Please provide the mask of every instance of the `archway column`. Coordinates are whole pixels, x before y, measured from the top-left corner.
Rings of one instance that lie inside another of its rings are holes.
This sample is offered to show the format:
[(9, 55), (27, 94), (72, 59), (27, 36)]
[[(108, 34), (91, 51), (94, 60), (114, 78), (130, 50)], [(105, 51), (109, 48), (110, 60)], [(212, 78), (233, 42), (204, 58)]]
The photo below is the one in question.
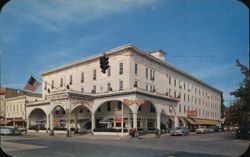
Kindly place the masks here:
[(50, 131), (54, 130), (53, 121), (53, 114), (51, 113), (49, 117), (51, 118), (49, 118), (50, 120)]
[(26, 129), (28, 132), (30, 125), (30, 120), (29, 115), (26, 119)]
[(75, 124), (75, 129), (77, 129), (78, 123), (78, 115), (79, 114), (75, 113), (75, 120), (74, 118)]
[(93, 132), (96, 127), (95, 124), (96, 124), (95, 119), (95, 114), (93, 113), (91, 113), (91, 131)]
[(133, 128), (137, 128), (137, 112), (133, 112)]
[(174, 118), (175, 118), (174, 121), (175, 119), (175, 124), (174, 122), (175, 127), (178, 127), (179, 125), (179, 120), (176, 114)]
[(129, 112), (128, 117), (128, 129), (132, 128), (131, 118), (131, 114)]
[(156, 119), (157, 123), (157, 127), (160, 131), (160, 118), (161, 114), (157, 113), (156, 115), (157, 117), (157, 121)]
[(49, 123), (50, 119), (49, 121), (49, 115), (47, 115), (46, 118), (46, 134), (48, 132), (49, 128)]

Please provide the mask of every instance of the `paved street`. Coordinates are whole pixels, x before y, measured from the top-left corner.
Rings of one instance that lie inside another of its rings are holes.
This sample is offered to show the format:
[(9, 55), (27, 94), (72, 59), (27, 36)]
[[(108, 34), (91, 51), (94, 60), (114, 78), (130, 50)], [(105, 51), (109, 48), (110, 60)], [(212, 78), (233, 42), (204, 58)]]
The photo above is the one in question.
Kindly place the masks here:
[(13, 156), (22, 157), (81, 157), (99, 157), (103, 156), (112, 157), (128, 157), (130, 156), (137, 157), (196, 157), (200, 156), (211, 157), (238, 156), (246, 150), (250, 142), (246, 140), (240, 140), (234, 139), (234, 134), (228, 133), (214, 133), (212, 134), (193, 134), (184, 137), (164, 135), (157, 139), (152, 135), (147, 135), (140, 138), (132, 139), (127, 137), (123, 138), (116, 136), (95, 136), (89, 135), (75, 136), (68, 138), (63, 135), (57, 135), (53, 137), (42, 135), (16, 136), (1, 136), (1, 146), (5, 152)]

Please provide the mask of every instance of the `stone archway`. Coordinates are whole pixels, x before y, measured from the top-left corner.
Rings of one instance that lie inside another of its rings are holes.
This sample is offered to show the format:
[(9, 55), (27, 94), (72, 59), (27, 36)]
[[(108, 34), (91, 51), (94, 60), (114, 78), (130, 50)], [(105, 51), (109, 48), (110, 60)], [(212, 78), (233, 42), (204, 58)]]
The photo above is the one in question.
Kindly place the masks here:
[(28, 124), (29, 124), (28, 128), (30, 129), (28, 130), (46, 130), (48, 124), (47, 123), (47, 116), (44, 110), (40, 108), (36, 108), (34, 109), (30, 112), (28, 120), (29, 120)]
[[(131, 128), (132, 124), (131, 125), (132, 112), (129, 106), (124, 104), (122, 101), (118, 100), (108, 100), (100, 103), (92, 113), (93, 116), (95, 117), (92, 116), (92, 125), (93, 125), (92, 129), (96, 132), (106, 130), (107, 132), (110, 131), (115, 131), (121, 132), (121, 128), (123, 127), (124, 128), (124, 132), (126, 132)], [(123, 125), (122, 123), (123, 120)]]
[(76, 106), (73, 110), (72, 108), (71, 115), (71, 128), (74, 128), (75, 133), (79, 133), (88, 132), (91, 128), (91, 111), (87, 107), (83, 105), (78, 105), (80, 106)]
[(53, 130), (66, 130), (66, 111), (63, 107), (62, 105), (55, 105), (57, 106), (53, 107), (50, 113), (50, 126), (51, 124), (50, 128)]

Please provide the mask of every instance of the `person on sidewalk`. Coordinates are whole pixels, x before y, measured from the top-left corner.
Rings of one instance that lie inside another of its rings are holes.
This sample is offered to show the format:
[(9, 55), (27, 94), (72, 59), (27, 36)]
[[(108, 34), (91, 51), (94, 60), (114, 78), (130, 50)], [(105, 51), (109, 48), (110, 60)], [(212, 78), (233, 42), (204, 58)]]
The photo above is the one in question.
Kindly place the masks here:
[(159, 138), (160, 136), (160, 131), (157, 127), (155, 131), (156, 138)]

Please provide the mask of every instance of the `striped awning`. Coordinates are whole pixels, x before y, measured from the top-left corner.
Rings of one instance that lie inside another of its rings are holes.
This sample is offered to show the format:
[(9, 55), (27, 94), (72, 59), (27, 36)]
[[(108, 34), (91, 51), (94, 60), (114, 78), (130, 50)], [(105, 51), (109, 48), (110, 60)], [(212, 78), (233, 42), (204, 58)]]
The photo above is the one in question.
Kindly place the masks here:
[(216, 120), (202, 119), (193, 119), (196, 121), (197, 125), (218, 125), (219, 123), (220, 122)]
[(169, 116), (169, 118), (172, 122), (176, 122), (175, 121), (173, 116)]
[(3, 125), (6, 125), (10, 123), (11, 122), (13, 121), (11, 120), (5, 120), (1, 121), (2, 126)]
[(192, 125), (197, 125), (197, 123), (191, 119), (189, 118), (187, 118), (188, 123), (190, 123)]
[(183, 119), (185, 118), (180, 118), (182, 117), (179, 118), (182, 123), (182, 124), (186, 124), (185, 120)]

